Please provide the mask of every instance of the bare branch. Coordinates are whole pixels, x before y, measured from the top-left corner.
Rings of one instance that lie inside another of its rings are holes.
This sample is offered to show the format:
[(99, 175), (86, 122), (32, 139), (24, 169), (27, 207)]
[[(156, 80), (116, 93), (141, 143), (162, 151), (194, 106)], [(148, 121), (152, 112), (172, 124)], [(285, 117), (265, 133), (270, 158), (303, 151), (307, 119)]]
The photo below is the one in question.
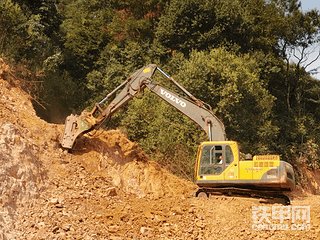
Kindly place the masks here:
[(320, 49), (319, 51), (315, 59), (314, 59), (310, 62), (307, 64), (306, 64), (305, 68), (306, 68), (318, 60), (320, 56)]

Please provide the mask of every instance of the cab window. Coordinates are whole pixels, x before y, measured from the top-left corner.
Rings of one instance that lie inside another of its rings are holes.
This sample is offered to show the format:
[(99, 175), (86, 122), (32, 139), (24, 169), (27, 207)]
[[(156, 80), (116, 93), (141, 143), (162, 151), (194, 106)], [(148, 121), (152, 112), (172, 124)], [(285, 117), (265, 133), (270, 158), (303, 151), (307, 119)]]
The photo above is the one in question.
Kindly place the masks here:
[(222, 173), (223, 169), (222, 160), (221, 162), (222, 156), (222, 148), (221, 146), (209, 145), (205, 145), (202, 149), (200, 160), (200, 172), (198, 172), (202, 175), (218, 175)]
[(201, 159), (200, 157), (201, 161), (201, 164), (210, 164), (210, 151), (212, 147), (213, 146), (207, 145), (206, 145), (202, 148)]
[(226, 144), (227, 145), (204, 145), (202, 148), (200, 159), (200, 165), (199, 174), (202, 175), (219, 175), (232, 163), (234, 159), (231, 147), (230, 146)]
[(230, 165), (230, 162), (231, 164), (234, 160), (234, 159), (231, 147), (228, 145), (226, 145), (225, 148), (226, 161), (226, 165)]

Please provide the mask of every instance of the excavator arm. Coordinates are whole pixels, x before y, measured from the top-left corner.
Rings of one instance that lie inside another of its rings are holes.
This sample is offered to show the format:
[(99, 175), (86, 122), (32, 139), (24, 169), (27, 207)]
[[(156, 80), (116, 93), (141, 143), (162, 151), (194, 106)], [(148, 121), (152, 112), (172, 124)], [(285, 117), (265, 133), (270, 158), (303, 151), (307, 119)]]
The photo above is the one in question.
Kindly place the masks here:
[[(125, 81), (98, 103), (97, 102), (91, 112), (83, 111), (80, 116), (76, 115), (71, 115), (67, 117), (65, 124), (65, 128), (61, 144), (63, 148), (68, 149), (72, 148), (76, 139), (83, 134), (99, 128), (101, 124), (125, 104), (146, 88), (167, 102), (199, 125), (208, 135), (210, 141), (222, 141), (226, 140), (224, 124), (212, 113), (210, 106), (197, 99), (173, 79), (170, 77), (154, 64), (149, 64), (134, 73)], [(152, 77), (156, 70), (159, 71), (188, 96), (188, 98), (186, 98), (152, 80)], [(105, 109), (102, 109), (101, 106), (105, 101), (115, 95), (120, 89), (122, 89)]]

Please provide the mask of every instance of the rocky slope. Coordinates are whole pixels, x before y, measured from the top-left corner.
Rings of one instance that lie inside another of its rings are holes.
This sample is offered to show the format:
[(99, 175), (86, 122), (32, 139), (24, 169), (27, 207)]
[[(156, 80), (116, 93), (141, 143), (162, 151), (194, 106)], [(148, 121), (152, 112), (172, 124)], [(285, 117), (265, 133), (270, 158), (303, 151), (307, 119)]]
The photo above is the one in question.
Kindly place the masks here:
[[(9, 67), (0, 61), (0, 240), (5, 239), (320, 239), (320, 215), (319, 196), (298, 192), (291, 194), (292, 206), (310, 206), (311, 217), (309, 230), (254, 230), (253, 206), (270, 208), (282, 205), (270, 202), (261, 202), (257, 199), (220, 196), (214, 196), (208, 199), (190, 198), (190, 194), (197, 188), (194, 184), (171, 174), (149, 159), (136, 144), (131, 142), (118, 130), (100, 131), (91, 136), (84, 136), (77, 142), (76, 149), (71, 153), (65, 154), (59, 147), (59, 140), (63, 131), (63, 125), (50, 124), (37, 117), (30, 101), (30, 97), (19, 88), (18, 84), (13, 84), (3, 80), (10, 71)], [(280, 224), (279, 219), (273, 219), (268, 214), (271, 224)], [(282, 224), (292, 225), (291, 219), (285, 219)], [(299, 223), (304, 223), (303, 217)], [(317, 187), (319, 182), (312, 185)]]

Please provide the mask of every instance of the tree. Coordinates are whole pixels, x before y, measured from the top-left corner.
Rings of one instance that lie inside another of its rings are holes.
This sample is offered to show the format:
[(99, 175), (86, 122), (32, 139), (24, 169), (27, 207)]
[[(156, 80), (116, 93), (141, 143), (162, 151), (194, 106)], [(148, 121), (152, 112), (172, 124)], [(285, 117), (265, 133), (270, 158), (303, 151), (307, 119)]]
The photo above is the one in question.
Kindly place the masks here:
[(245, 53), (257, 51), (262, 51), (266, 54), (268, 53), (279, 54), (278, 42), (282, 35), (283, 30), (286, 26), (285, 19), (281, 14), (281, 9), (274, 4), (263, 0), (245, 0), (247, 1), (221, 0), (199, 1), (193, 0), (183, 1), (173, 0), (167, 5), (166, 14), (161, 16), (158, 28), (156, 34), (158, 41), (162, 43), (167, 49), (175, 50), (182, 52), (186, 55), (193, 49), (204, 50), (223, 46), (231, 49), (236, 45), (239, 52)]
[(16, 4), (9, 0), (0, 2), (0, 29), (1, 33), (0, 40), (0, 52), (5, 55), (15, 56), (20, 49), (26, 46), (25, 40), (27, 40), (29, 36), (25, 24), (26, 26), (27, 19), (20, 7)]
[(60, 1), (58, 0), (12, 0), (20, 6), (28, 18), (29, 18), (33, 15), (35, 16), (39, 16), (39, 24), (41, 24), (43, 33), (50, 38), (54, 38), (51, 40), (56, 40), (57, 36), (53, 35), (57, 35), (59, 31), (59, 27), (62, 22), (61, 16), (60, 16), (58, 12), (57, 7), (58, 6)]
[(203, 50), (212, 47), (217, 47), (232, 43), (228, 40), (236, 41), (236, 35), (238, 34), (243, 22), (240, 16), (241, 8), (237, 1), (221, 1), (217, 0), (203, 1), (190, 0), (184, 1), (173, 0), (168, 4), (164, 15), (162, 15), (156, 32), (157, 40), (163, 44), (167, 49), (176, 50), (185, 54), (186, 55), (193, 49)]
[(279, 149), (290, 149), (290, 146), (297, 145), (293, 147), (298, 150), (297, 146), (303, 147), (306, 142), (315, 138), (318, 133), (317, 126), (318, 122), (316, 116), (319, 109), (317, 91), (319, 91), (319, 86), (318, 82), (310, 77), (306, 70), (307, 67), (314, 59), (308, 59), (310, 52), (308, 52), (312, 46), (319, 43), (320, 24), (320, 15), (318, 11), (313, 10), (303, 13), (301, 10), (301, 5), (300, 1), (294, 0), (288, 1), (269, 1), (281, 9), (281, 15), (285, 20), (286, 24), (279, 42), (279, 48), (283, 61), (274, 61), (274, 65), (278, 67), (277, 73), (270, 74), (268, 90), (277, 98), (273, 114), (276, 122), (280, 130), (279, 134), (278, 145)]
[(225, 124), (226, 128), (227, 137), (240, 142), (244, 150), (254, 153), (260, 152), (269, 152), (273, 150), (272, 142), (277, 136), (277, 128), (274, 124), (272, 118), (272, 113), (275, 99), (266, 89), (268, 82), (261, 79), (261, 67), (264, 65), (260, 63), (261, 54), (252, 55), (248, 54), (239, 56), (229, 52), (223, 48), (214, 49), (209, 52), (201, 51), (203, 52), (193, 51), (190, 56), (190, 59), (176, 65), (179, 69), (179, 74), (177, 78), (179, 82), (197, 97), (212, 106), (213, 110), (220, 120)]

